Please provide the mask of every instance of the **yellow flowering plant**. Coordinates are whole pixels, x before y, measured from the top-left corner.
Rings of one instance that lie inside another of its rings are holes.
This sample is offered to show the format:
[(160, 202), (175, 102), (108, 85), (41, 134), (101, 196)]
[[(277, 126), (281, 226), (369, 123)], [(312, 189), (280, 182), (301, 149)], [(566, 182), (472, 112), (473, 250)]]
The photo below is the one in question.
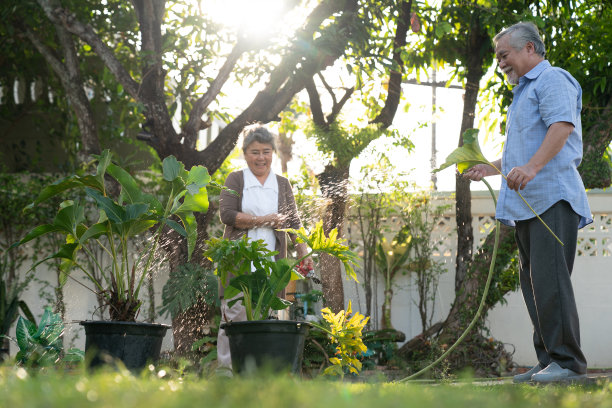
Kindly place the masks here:
[(329, 359), (331, 365), (325, 369), (324, 374), (329, 375), (335, 375), (343, 377), (347, 368), (349, 373), (358, 374), (362, 368), (362, 364), (358, 356), (366, 352), (367, 348), (362, 339), (362, 332), (369, 319), (369, 318), (357, 312), (353, 314), (350, 300), (347, 309), (334, 314), (329, 308), (322, 308), (321, 313), (327, 327), (315, 323), (311, 323), (313, 326), (327, 334), (332, 343), (335, 344), (335, 355)]

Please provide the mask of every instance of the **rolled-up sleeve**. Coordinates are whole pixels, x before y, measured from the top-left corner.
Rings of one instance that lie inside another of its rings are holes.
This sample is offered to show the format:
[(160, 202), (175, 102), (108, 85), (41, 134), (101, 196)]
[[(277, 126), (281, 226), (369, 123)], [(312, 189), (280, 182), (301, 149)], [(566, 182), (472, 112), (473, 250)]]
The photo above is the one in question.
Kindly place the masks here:
[(566, 122), (571, 123), (575, 128), (579, 122), (580, 109), (577, 105), (579, 99), (580, 89), (577, 88), (578, 84), (566, 76), (565, 72), (558, 70), (549, 70), (541, 74), (543, 78), (538, 82), (542, 85), (536, 90), (539, 102), (539, 111), (542, 119), (548, 128), (554, 123), (561, 122)]

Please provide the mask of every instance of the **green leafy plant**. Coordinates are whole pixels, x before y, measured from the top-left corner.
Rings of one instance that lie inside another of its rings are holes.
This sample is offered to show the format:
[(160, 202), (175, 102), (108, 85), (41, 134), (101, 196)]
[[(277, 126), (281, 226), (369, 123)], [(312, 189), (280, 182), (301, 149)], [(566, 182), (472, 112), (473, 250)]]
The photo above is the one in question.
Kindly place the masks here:
[(311, 251), (300, 259), (292, 261), (286, 259), (272, 260), (276, 252), (269, 251), (262, 241), (252, 241), (245, 236), (241, 239), (235, 241), (214, 238), (207, 241), (208, 249), (203, 254), (213, 262), (218, 276), (225, 289), (224, 295), (225, 299), (233, 299), (229, 302), (230, 306), (238, 302), (242, 302), (246, 309), (247, 320), (262, 320), (268, 318), (272, 310), (283, 310), (292, 303), (279, 297), (278, 293), (284, 289), (291, 280), (303, 279), (302, 275), (296, 272), (294, 268), (305, 258), (314, 254), (326, 253), (336, 257), (343, 263), (347, 276), (356, 280), (356, 275), (354, 269), (357, 257), (337, 236), (337, 230), (331, 231), (328, 237), (324, 235), (322, 223), (320, 221), (309, 235), (303, 227), (299, 230), (288, 229), (283, 231), (296, 235), (298, 242), (306, 243)]
[(62, 335), (64, 331), (64, 325), (60, 316), (54, 313), (47, 307), (42, 316), (38, 326), (32, 321), (19, 317), (16, 329), (16, 339), (19, 349), (16, 358), (18, 363), (28, 366), (48, 366), (56, 364), (60, 362), (78, 362), (83, 360), (85, 354), (81, 350), (74, 348), (64, 351), (63, 348)]
[(205, 268), (199, 265), (189, 263), (181, 265), (175, 270), (171, 271), (167, 281), (162, 291), (162, 299), (163, 305), (160, 310), (160, 315), (169, 315), (173, 317), (195, 305), (200, 297), (207, 304), (215, 304), (218, 300), (218, 281), (213, 270)]
[[(478, 164), (484, 164), (493, 167), (503, 178), (507, 180), (507, 176), (485, 158), (481, 151), (478, 141), (479, 129), (467, 129), (463, 135), (463, 145), (452, 152), (447, 158), (445, 162), (437, 169), (433, 172), (437, 172), (453, 165), (457, 165), (457, 170), (461, 173), (470, 168)], [(522, 200), (562, 246), (564, 244), (540, 217), (522, 195), (519, 191), (516, 191)]]
[(411, 241), (412, 235), (405, 236), (401, 230), (392, 241), (387, 241), (386, 237), (381, 238), (377, 245), (375, 255), (375, 259), (377, 267), (384, 277), (384, 299), (382, 309), (382, 318), (383, 328), (392, 328), (391, 317), (391, 302), (393, 294), (393, 281), (398, 272), (407, 272), (407, 262), (410, 257)]
[(4, 272), (4, 268), (0, 268), (0, 336), (7, 335), (10, 328), (17, 319), (19, 315), (19, 309), (28, 319), (35, 320), (29, 308), (25, 302), (18, 297), (27, 283), (27, 281), (20, 283), (22, 284), (8, 286), (3, 276)]
[[(103, 295), (109, 309), (111, 321), (134, 321), (142, 303), (138, 294), (151, 266), (164, 226), (174, 229), (187, 240), (188, 258), (192, 255), (197, 235), (194, 212), (204, 212), (208, 210), (207, 186), (212, 185), (207, 170), (201, 166), (195, 166), (189, 171), (173, 156), (166, 157), (162, 164), (164, 182), (158, 197), (143, 191), (136, 180), (127, 171), (111, 162), (111, 153), (106, 149), (97, 159), (96, 174), (72, 175), (44, 188), (38, 197), (29, 207), (33, 207), (50, 198), (73, 189), (84, 191), (87, 197), (87, 201), (69, 200), (62, 202), (52, 223), (37, 226), (15, 245), (20, 245), (48, 233), (56, 232), (64, 235), (67, 241), (57, 252), (41, 261), (58, 258), (64, 260), (64, 270), (67, 276), (73, 267), (79, 268), (95, 287), (94, 291)], [(130, 239), (151, 229), (154, 229), (147, 248), (139, 253), (134, 261), (130, 261)], [(98, 244), (111, 259), (111, 267), (104, 270), (89, 248), (89, 244)], [(117, 198), (111, 197), (105, 181), (107, 175), (113, 178), (122, 188)], [(83, 267), (78, 256), (81, 252), (93, 262), (102, 278), (95, 277), (91, 271)], [(98, 221), (92, 225), (85, 225), (85, 210), (98, 212)]]

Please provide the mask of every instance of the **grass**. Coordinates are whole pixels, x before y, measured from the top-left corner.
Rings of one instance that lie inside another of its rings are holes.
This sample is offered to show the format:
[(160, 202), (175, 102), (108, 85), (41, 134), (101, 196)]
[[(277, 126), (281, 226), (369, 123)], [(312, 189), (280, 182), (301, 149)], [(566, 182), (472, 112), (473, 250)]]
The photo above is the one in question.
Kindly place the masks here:
[(201, 407), (282, 407), (286, 408), (307, 407), (359, 408), (364, 407), (450, 407), (457, 408), (492, 407), (496, 408), (517, 407), (560, 407), (567, 408), (612, 407), (612, 384), (602, 383), (596, 386), (555, 386), (537, 387), (526, 385), (484, 385), (440, 383), (436, 384), (360, 383), (323, 380), (301, 380), (287, 376), (264, 376), (260, 378), (204, 379), (193, 376), (180, 377), (175, 373), (155, 369), (143, 372), (139, 377), (124, 371), (110, 371), (86, 374), (81, 370), (62, 372), (53, 370), (41, 371), (29, 371), (4, 365), (0, 370), (0, 407), (110, 407), (114, 408)]

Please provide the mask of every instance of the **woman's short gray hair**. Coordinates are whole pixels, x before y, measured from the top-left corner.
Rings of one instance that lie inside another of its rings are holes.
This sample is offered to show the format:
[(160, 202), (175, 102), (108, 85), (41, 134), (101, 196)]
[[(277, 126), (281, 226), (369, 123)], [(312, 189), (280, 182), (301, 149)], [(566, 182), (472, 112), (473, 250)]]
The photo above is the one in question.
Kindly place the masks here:
[(508, 28), (503, 30), (495, 36), (493, 40), (495, 44), (503, 37), (510, 34), (509, 41), (509, 45), (517, 50), (521, 50), (528, 42), (532, 42), (536, 53), (544, 57), (546, 52), (545, 47), (540, 35), (537, 27), (532, 22), (522, 22), (515, 24)]
[(245, 152), (249, 145), (254, 142), (258, 142), (264, 144), (270, 144), (276, 152), (275, 136), (265, 127), (260, 125), (252, 125), (244, 128), (242, 132), (243, 138), (242, 150)]

